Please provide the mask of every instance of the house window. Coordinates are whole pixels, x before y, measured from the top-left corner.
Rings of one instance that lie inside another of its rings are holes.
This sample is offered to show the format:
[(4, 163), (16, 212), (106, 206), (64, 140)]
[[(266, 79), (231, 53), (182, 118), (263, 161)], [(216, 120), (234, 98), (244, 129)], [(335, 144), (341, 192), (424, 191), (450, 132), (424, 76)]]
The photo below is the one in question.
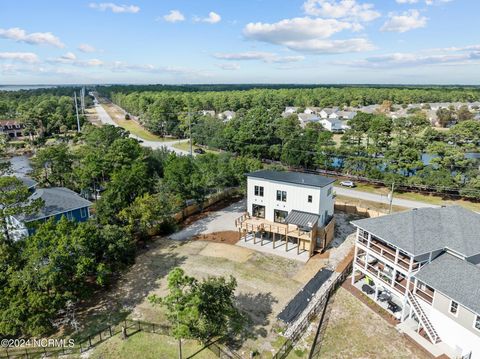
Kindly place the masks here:
[(73, 219), (73, 215), (72, 211), (68, 211), (70, 212), (66, 212), (65, 215), (68, 220), (72, 220)]
[(476, 316), (475, 319), (474, 324), (474, 328), (480, 331), (480, 316)]
[(265, 206), (264, 206), (253, 204), (252, 207), (252, 216), (254, 217), (261, 218), (265, 218)]
[(88, 214), (87, 209), (88, 208), (81, 208), (80, 211), (81, 218), (86, 218)]
[(288, 214), (288, 212), (287, 211), (275, 210), (274, 211), (274, 221), (278, 223), (285, 223), (286, 218)]
[(255, 196), (258, 196), (263, 197), (264, 195), (264, 187), (262, 186), (255, 186), (254, 191)]
[(450, 309), (449, 310), (451, 314), (457, 315), (458, 311), (458, 303), (454, 301), (451, 301), (450, 305)]
[(286, 202), (287, 200), (287, 193), (288, 192), (284, 191), (277, 190), (277, 201), (279, 201)]
[(312, 199), (312, 195), (308, 195), (308, 203), (312, 203), (313, 197)]

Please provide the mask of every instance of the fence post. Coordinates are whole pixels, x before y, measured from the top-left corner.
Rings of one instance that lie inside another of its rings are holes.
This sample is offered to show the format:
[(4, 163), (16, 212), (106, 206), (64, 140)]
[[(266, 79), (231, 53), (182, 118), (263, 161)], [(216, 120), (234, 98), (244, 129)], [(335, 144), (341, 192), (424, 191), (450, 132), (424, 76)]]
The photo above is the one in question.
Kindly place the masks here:
[(152, 323), (152, 332), (155, 333), (155, 325), (156, 324)]
[(89, 343), (89, 347), (92, 347), (91, 340), (91, 336), (89, 336), (88, 339)]
[(112, 336), (112, 329), (110, 324), (109, 326), (109, 332), (111, 338)]

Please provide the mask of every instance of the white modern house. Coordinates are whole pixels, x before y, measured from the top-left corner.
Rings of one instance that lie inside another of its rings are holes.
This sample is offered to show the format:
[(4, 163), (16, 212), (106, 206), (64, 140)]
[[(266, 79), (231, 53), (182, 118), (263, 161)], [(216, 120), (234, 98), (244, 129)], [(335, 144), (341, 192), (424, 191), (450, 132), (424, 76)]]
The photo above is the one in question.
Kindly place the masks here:
[(201, 110), (200, 113), (202, 116), (208, 116), (215, 117), (216, 113), (214, 110)]
[(357, 228), (352, 283), (363, 290), (379, 305), (390, 311), (400, 321), (399, 328), (430, 351), (438, 355), (445, 354), (454, 358), (480, 358), (480, 215), (458, 206), (437, 208), (423, 208), (376, 218), (365, 219), (352, 222)]
[(282, 114), (283, 117), (287, 117), (296, 114), (298, 110), (298, 107), (286, 107)]
[(316, 115), (321, 113), (322, 108), (318, 107), (306, 107), (304, 111), (305, 114), (314, 114)]
[(253, 235), (253, 239), (261, 236), (262, 242), (265, 236), (272, 241), (275, 249), (275, 242), (285, 244), (285, 250), (296, 248), (298, 253), (303, 252), (309, 252), (311, 256), (316, 251), (324, 249), (333, 237), (333, 219), (334, 209), (333, 186), (334, 179), (316, 175), (297, 172), (285, 172), (262, 170), (247, 174), (247, 211), (241, 218), (237, 219), (236, 224), (241, 238), (247, 239), (248, 235)]

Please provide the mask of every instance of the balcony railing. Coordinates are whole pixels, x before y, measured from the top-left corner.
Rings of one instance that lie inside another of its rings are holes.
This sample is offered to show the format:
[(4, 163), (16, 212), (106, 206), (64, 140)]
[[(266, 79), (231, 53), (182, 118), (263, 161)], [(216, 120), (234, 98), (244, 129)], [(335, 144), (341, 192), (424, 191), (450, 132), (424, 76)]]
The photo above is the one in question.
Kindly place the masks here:
[[(368, 240), (362, 236), (358, 236), (357, 242), (365, 247), (370, 249), (389, 261), (396, 264), (404, 269), (408, 271), (410, 270), (410, 257), (400, 253), (396, 261), (396, 252), (386, 245), (374, 239), (370, 240), (370, 245), (368, 245)], [(412, 271), (415, 271), (419, 269), (422, 264), (414, 261), (412, 265)]]
[(421, 288), (416, 288), (415, 293), (418, 297), (422, 299), (428, 303), (431, 304), (433, 303), (433, 296), (434, 292), (427, 289), (425, 290), (419, 289)]
[(358, 257), (354, 261), (359, 265), (365, 270), (374, 277), (378, 279), (386, 285), (387, 287), (395, 289), (398, 292), (403, 295), (406, 293), (406, 286), (401, 283), (395, 280), (392, 286), (392, 278), (387, 275), (384, 271), (368, 263), (365, 269), (365, 262)]

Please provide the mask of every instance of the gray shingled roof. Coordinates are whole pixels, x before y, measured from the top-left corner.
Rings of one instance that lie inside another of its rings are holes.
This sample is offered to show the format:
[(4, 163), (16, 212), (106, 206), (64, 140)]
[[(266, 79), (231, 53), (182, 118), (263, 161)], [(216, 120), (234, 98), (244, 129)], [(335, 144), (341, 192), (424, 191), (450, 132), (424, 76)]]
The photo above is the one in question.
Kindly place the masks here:
[(55, 187), (53, 188), (47, 188), (37, 189), (30, 198), (32, 200), (40, 198), (45, 202), (44, 207), (39, 210), (36, 214), (26, 216), (21, 218), (17, 216), (17, 219), (24, 222), (28, 222), (48, 217), (67, 212), (72, 210), (91, 206), (92, 203), (69, 189), (61, 187)]
[(309, 174), (300, 172), (290, 172), (263, 170), (258, 171), (247, 174), (248, 177), (258, 178), (281, 182), (284, 182), (298, 184), (316, 187), (324, 187), (334, 182), (335, 179), (330, 178), (313, 174)]
[(371, 233), (389, 243), (415, 256), (431, 252), (436, 250), (448, 248), (467, 257), (480, 253), (480, 215), (474, 212), (459, 206), (451, 206), (438, 208), (423, 208), (375, 218), (363, 219), (351, 223)]
[(415, 276), (421, 281), (478, 314), (480, 314), (480, 267), (449, 254), (445, 253), (428, 264), (423, 267)]
[(294, 210), (292, 210), (288, 215), (286, 218), (285, 222), (291, 224), (298, 225), (296, 226), (312, 228), (317, 222), (319, 218), (319, 215), (311, 213)]

